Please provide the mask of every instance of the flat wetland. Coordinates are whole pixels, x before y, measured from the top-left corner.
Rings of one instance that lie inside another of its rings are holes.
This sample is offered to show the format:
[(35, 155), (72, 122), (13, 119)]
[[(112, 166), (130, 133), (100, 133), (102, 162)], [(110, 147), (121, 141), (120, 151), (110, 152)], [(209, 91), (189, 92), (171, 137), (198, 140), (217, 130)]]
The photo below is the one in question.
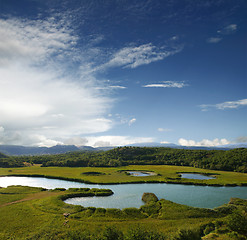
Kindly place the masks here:
[[(247, 173), (219, 171), (190, 167), (159, 165), (134, 165), (122, 167), (73, 167), (75, 168), (67, 167), (41, 167), (38, 165), (34, 166), (21, 168), (0, 168), (0, 176), (17, 175), (25, 175), (30, 176), (37, 175), (47, 177), (52, 177), (69, 180), (79, 181), (98, 184), (117, 184), (126, 183), (149, 182), (179, 183), (185, 184), (218, 185), (224, 186), (227, 185), (247, 185)], [(214, 179), (202, 180), (179, 178), (179, 173), (192, 173), (209, 174), (217, 178)], [(153, 175), (141, 177), (142, 176), (137, 177), (126, 174), (129, 171), (144, 171), (157, 173)], [(97, 173), (99, 174), (83, 174), (86, 173)]]
[[(227, 224), (234, 208), (241, 211), (246, 211), (247, 200), (231, 199), (231, 203), (215, 209), (196, 208), (176, 203), (163, 199), (156, 202), (144, 203), (140, 208), (112, 209), (97, 208), (66, 204), (63, 200), (68, 197), (104, 194), (103, 190), (63, 189), (47, 190), (40, 188), (17, 186), (13, 186), (6, 188), (0, 188), (0, 239), (84, 239), (88, 240), (97, 239), (158, 239), (176, 240), (183, 239), (200, 239), (207, 235), (206, 239), (246, 239), (241, 232), (236, 232), (236, 237), (231, 237), (232, 231)], [(17, 168), (0, 168), (0, 176), (20, 175), (29, 176), (39, 176), (70, 180), (89, 183), (108, 184), (140, 183), (151, 183), (160, 182), (201, 185), (224, 186), (247, 186), (247, 173), (218, 171), (188, 167), (161, 165), (134, 165), (122, 167), (40, 167), (40, 164), (29, 167)], [(186, 179), (180, 178), (180, 173), (198, 173), (217, 177), (214, 179), (206, 180)], [(136, 171), (153, 172), (157, 175), (138, 177), (129, 175), (127, 171)], [(189, 236), (198, 236), (193, 238), (182, 238), (182, 234)], [(133, 238), (134, 233), (145, 237)], [(210, 231), (216, 233), (210, 238)], [(124, 238), (116, 237), (122, 234)], [(114, 234), (115, 238), (111, 238)]]

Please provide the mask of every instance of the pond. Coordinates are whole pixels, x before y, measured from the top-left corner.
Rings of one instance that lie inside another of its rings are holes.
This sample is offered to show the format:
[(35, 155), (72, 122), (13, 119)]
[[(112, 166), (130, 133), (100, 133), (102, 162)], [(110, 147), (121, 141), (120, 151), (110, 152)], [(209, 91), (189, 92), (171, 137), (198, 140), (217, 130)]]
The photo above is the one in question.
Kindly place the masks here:
[(215, 179), (215, 177), (205, 175), (196, 173), (180, 173), (181, 177), (181, 178), (190, 179), (204, 180)]
[(139, 177), (143, 177), (155, 175), (155, 173), (151, 172), (137, 171), (125, 171), (128, 173), (132, 176)]
[(88, 184), (55, 179), (32, 177), (0, 177), (0, 187), (6, 187), (12, 185), (21, 185), (26, 186), (41, 187), (49, 189), (60, 188), (82, 188), (86, 187), (93, 188), (105, 188), (110, 189), (115, 193), (111, 196), (105, 197), (88, 197), (67, 199), (65, 203), (81, 205), (87, 207), (91, 206), (95, 207), (110, 208), (117, 208), (121, 209), (129, 207), (134, 207), (138, 208), (144, 204), (141, 199), (143, 192), (151, 192), (157, 195), (159, 199), (163, 198), (174, 202), (194, 207), (213, 208), (229, 202), (231, 197), (247, 199), (247, 187), (219, 187), (199, 186), (176, 184), (157, 183), (125, 184), (108, 185)]

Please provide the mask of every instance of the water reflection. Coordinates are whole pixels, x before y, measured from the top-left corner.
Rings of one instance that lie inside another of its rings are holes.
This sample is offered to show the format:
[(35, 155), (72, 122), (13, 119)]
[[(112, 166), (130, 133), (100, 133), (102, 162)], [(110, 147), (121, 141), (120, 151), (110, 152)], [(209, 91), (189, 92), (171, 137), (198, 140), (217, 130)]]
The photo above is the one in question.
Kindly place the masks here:
[(199, 186), (175, 184), (157, 183), (126, 184), (110, 185), (88, 184), (81, 183), (62, 180), (33, 177), (0, 177), (0, 187), (6, 187), (12, 185), (21, 185), (26, 186), (41, 187), (49, 189), (60, 188), (105, 188), (110, 189), (115, 193), (111, 196), (105, 197), (75, 198), (66, 200), (67, 203), (74, 204), (78, 204), (87, 207), (91, 206), (95, 207), (112, 208), (116, 208), (139, 207), (144, 204), (141, 199), (143, 192), (153, 192), (159, 199), (163, 198), (174, 202), (195, 207), (213, 208), (228, 202), (231, 197), (247, 199), (247, 187), (217, 187)]

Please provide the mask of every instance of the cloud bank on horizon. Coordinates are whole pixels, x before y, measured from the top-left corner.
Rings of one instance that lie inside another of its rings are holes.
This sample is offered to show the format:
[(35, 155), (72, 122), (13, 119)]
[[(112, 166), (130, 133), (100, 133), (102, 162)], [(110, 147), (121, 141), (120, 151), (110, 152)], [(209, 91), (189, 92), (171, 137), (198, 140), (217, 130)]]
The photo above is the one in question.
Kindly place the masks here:
[(8, 144), (40, 146), (52, 146), (58, 144), (66, 144), (98, 146), (116, 146), (147, 142), (172, 142), (188, 146), (217, 146), (231, 143), (242, 137), (247, 136), (247, 130), (245, 126), (247, 100), (246, 95), (246, 65), (245, 46), (240, 43), (246, 42), (244, 10), (247, 6), (246, 2), (239, 0), (231, 3), (219, 1), (194, 2), (173, 0), (169, 3), (162, 1), (118, 1), (110, 1), (102, 5), (95, 1), (90, 4), (83, 1), (75, 1), (73, 6), (66, 0), (52, 2), (37, 0), (35, 7), (33, 1), (27, 0), (20, 8), (18, 4), (10, 6), (7, 0), (3, 0), (0, 17), (0, 144)]

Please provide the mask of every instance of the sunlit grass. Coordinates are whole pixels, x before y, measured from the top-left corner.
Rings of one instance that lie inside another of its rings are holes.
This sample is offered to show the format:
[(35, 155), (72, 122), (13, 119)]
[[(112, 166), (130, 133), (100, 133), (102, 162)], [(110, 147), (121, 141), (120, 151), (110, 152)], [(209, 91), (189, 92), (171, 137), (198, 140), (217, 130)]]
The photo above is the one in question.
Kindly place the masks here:
[[(63, 238), (68, 230), (72, 230), (89, 231), (98, 234), (105, 229), (105, 226), (115, 226), (120, 230), (124, 232), (130, 228), (140, 226), (157, 231), (167, 233), (172, 233), (182, 226), (186, 228), (191, 227), (196, 227), (209, 222), (215, 216), (212, 214), (193, 217), (192, 214), (186, 222), (182, 219), (189, 216), (182, 213), (189, 209), (193, 212), (193, 208), (187, 207), (167, 201), (159, 203), (163, 211), (155, 217), (151, 217), (152, 213), (146, 213), (139, 209), (131, 208), (122, 210), (116, 209), (105, 209), (87, 208), (66, 204), (59, 197), (72, 192), (70, 191), (46, 191), (41, 195), (41, 188), (28, 188), (30, 191), (25, 187), (10, 187), (3, 190), (9, 195), (14, 192), (25, 200), (28, 191), (32, 196), (38, 195), (39, 197), (1, 207), (1, 213), (0, 218), (1, 222), (0, 229), (2, 239), (12, 238), (19, 239), (31, 237), (34, 239), (40, 236), (45, 236), (49, 233), (55, 239)], [(172, 210), (174, 206), (175, 212), (181, 212), (179, 217), (176, 213), (172, 218)], [(68, 218), (63, 217), (63, 213), (71, 213)], [(166, 211), (168, 215), (168, 221), (163, 216)], [(202, 212), (204, 211), (196, 208), (195, 212), (199, 211)], [(182, 206), (178, 210), (178, 206)], [(169, 214), (167, 211), (169, 207)], [(181, 218), (182, 215), (185, 217)]]
[[(74, 189), (64, 191), (60, 190), (55, 190), (45, 191), (41, 188), (23, 187), (13, 186), (6, 188), (0, 188), (0, 239), (75, 239), (79, 236), (91, 236), (91, 239), (96, 239), (104, 233), (106, 227), (114, 227), (124, 234), (128, 234), (131, 229), (143, 229), (164, 234), (169, 240), (173, 238), (180, 229), (190, 229), (197, 232), (208, 224), (219, 220), (223, 221), (227, 212), (230, 212), (226, 206), (226, 212), (190, 207), (174, 203), (166, 200), (162, 200), (144, 205), (139, 209), (132, 208), (120, 210), (118, 209), (88, 208), (80, 206), (66, 204), (62, 200), (66, 194), (78, 194), (78, 192)], [(36, 165), (31, 167), (4, 169), (0, 167), (0, 175), (36, 175), (60, 178), (95, 183), (120, 183), (143, 182), (165, 182), (222, 185), (235, 184), (239, 185), (247, 183), (247, 174), (234, 172), (215, 171), (190, 167), (153, 165), (139, 166), (130, 166), (113, 168), (79, 167), (81, 168), (57, 167), (48, 167), (44, 168)], [(200, 180), (180, 179), (178, 173), (187, 172), (208, 173), (216, 176), (216, 179), (208, 180)], [(144, 177), (137, 177), (128, 175), (124, 172), (128, 170), (153, 171), (158, 175)], [(63, 213), (70, 213), (68, 218), (63, 217)], [(84, 174), (82, 173), (96, 172), (99, 174)], [(218, 234), (218, 239), (221, 239), (222, 234)], [(226, 239), (230, 239), (228, 235)]]
[[(171, 239), (178, 233), (179, 229), (188, 229), (193, 232), (202, 231), (210, 222), (222, 221), (226, 218), (227, 214), (231, 213), (232, 206), (239, 206), (243, 211), (247, 203), (239, 199), (232, 200), (228, 210), (224, 212), (209, 209), (195, 208), (165, 200), (154, 201), (150, 201), (139, 209), (131, 208), (121, 210), (117, 209), (108, 209), (78, 206), (67, 204), (62, 201), (68, 194), (89, 193), (103, 192), (105, 190), (73, 189), (64, 191), (60, 190), (46, 190), (39, 188), (16, 186), (0, 189), (0, 191), (10, 198), (7, 201), (8, 205), (0, 205), (1, 214), (0, 217), (0, 239), (72, 239), (68, 236), (73, 236), (78, 237), (84, 234), (88, 236), (96, 236), (89, 239), (105, 239), (100, 237), (106, 231), (106, 227), (113, 227), (124, 234), (128, 234), (133, 229), (140, 229), (140, 231), (156, 232), (164, 235), (167, 239)], [(11, 195), (18, 195), (21, 201), (16, 202), (12, 202)], [(65, 217), (63, 213), (70, 213)]]
[[(142, 182), (163, 182), (188, 183), (213, 185), (215, 184), (222, 185), (233, 184), (238, 185), (247, 184), (247, 174), (245, 173), (218, 171), (188, 167), (177, 166), (157, 165), (151, 165), (139, 166), (131, 165), (133, 166), (118, 167), (114, 168), (92, 167), (77, 167), (73, 168), (67, 167), (43, 167), (37, 166), (18, 168), (14, 168), (8, 169), (0, 168), (0, 175), (35, 175), (50, 176), (82, 181), (93, 183), (119, 183)], [(188, 172), (205, 173), (215, 175), (216, 179), (204, 180), (180, 179), (179, 174), (180, 172)], [(124, 172), (128, 170), (153, 171), (158, 174), (145, 177), (137, 177), (128, 175)], [(82, 174), (88, 172), (94, 172), (103, 173), (98, 175), (90, 174)]]

